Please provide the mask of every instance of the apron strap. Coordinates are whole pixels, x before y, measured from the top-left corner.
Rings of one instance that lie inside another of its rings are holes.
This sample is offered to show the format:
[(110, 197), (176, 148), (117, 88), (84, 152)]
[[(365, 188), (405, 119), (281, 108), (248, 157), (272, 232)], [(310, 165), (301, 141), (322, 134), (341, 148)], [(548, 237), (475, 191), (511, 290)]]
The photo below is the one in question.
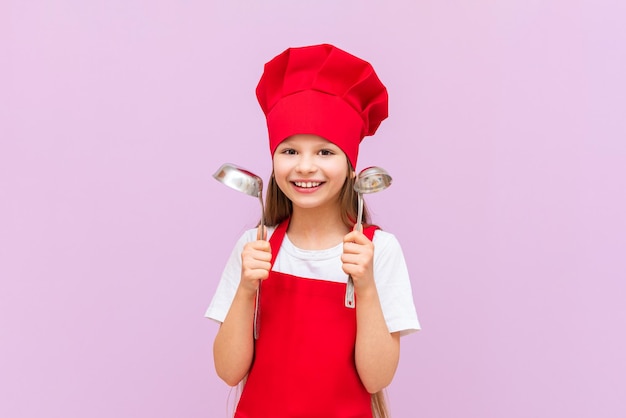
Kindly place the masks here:
[(370, 225), (366, 227), (365, 227), (363, 231), (363, 234), (371, 241), (373, 241), (374, 234), (376, 230), (380, 229), (378, 226), (374, 225)]
[(272, 253), (271, 266), (272, 268), (275, 261), (288, 227), (290, 218), (287, 219), (280, 223), (275, 230), (270, 238), (271, 251)]
[[(289, 224), (290, 218), (288, 218), (282, 222), (278, 225), (270, 238), (270, 242), (272, 254), (271, 264), (272, 268), (275, 261), (285, 235)], [(376, 230), (380, 229), (377, 225), (370, 225), (365, 227), (363, 231), (364, 235), (371, 241), (372, 241)]]

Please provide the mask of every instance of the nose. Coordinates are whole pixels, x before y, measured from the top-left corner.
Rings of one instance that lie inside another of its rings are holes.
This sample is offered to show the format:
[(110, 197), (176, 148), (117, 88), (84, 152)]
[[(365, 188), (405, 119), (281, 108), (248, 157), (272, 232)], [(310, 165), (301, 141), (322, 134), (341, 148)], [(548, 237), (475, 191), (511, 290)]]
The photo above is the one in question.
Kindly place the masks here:
[(316, 167), (313, 156), (302, 154), (299, 159), (296, 168), (297, 171), (301, 173), (311, 173), (316, 171)]

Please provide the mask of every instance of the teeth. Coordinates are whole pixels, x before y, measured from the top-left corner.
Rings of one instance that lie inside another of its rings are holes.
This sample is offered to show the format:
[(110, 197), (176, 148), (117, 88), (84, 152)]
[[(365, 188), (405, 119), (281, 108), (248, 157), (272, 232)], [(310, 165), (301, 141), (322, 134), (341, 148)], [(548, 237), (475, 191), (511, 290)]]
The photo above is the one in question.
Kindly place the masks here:
[(322, 183), (320, 182), (294, 182), (296, 186), (304, 188), (310, 188), (319, 186)]

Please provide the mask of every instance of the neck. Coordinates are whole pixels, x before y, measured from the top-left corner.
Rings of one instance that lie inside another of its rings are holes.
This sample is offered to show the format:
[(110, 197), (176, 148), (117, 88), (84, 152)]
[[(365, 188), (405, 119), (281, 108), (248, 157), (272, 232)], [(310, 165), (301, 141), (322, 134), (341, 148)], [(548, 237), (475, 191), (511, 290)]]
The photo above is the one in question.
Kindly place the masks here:
[(294, 245), (301, 249), (314, 250), (325, 249), (330, 248), (342, 242), (344, 235), (350, 231), (342, 221), (339, 212), (335, 207), (333, 210), (325, 210), (320, 208), (308, 209), (294, 208), (287, 233), (290, 240)]

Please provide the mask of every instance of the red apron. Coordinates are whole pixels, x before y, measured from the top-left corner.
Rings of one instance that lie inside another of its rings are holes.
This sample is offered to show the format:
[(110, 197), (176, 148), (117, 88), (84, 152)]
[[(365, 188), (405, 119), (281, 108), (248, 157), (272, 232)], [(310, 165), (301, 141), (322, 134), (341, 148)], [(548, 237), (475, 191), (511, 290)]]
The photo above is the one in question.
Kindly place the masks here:
[[(255, 356), (235, 414), (236, 418), (372, 418), (371, 397), (361, 382), (355, 366), (354, 350), (356, 338), (356, 310), (345, 307), (344, 300), (347, 284), (299, 277), (287, 274), (271, 271), (268, 279), (263, 282), (261, 295), (259, 336), (255, 343)], [(270, 239), (273, 265), (286, 232), (288, 220), (278, 226)], [(377, 227), (368, 227), (363, 233), (371, 240)]]

